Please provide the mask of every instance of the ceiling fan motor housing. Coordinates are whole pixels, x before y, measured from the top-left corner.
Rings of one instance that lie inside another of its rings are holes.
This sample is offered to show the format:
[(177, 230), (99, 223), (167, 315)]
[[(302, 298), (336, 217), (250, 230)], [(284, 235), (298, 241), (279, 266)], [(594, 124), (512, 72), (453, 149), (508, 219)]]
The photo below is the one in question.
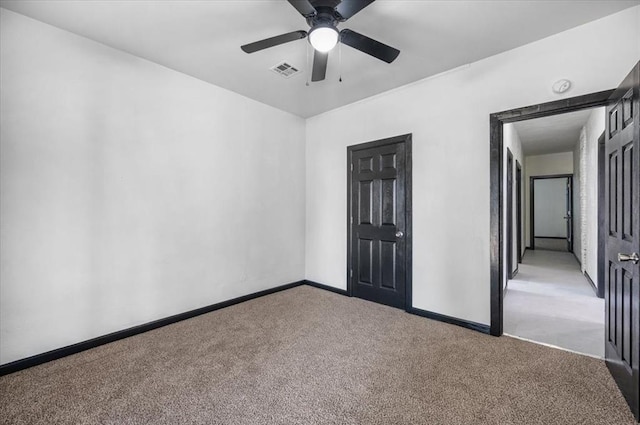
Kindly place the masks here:
[(336, 29), (337, 24), (345, 20), (332, 8), (324, 6), (318, 6), (316, 14), (306, 18), (308, 24), (312, 30), (317, 27), (328, 27)]
[(336, 22), (342, 22), (346, 20), (346, 18), (342, 17), (336, 9), (338, 5), (343, 1), (339, 0), (311, 0), (310, 2), (313, 7), (316, 11), (316, 13), (310, 14), (304, 17), (309, 18), (315, 15), (327, 14), (333, 17)]

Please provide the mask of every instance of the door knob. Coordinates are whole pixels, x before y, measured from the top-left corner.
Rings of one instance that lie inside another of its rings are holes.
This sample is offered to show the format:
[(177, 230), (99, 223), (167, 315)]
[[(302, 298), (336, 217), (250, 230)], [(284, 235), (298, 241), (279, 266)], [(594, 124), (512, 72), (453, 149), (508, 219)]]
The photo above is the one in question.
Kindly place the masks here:
[(640, 258), (637, 253), (636, 254), (635, 252), (630, 255), (620, 253), (619, 252), (617, 256), (619, 262), (631, 261), (633, 264), (637, 264), (640, 260)]
[(399, 238), (403, 237), (403, 235), (404, 235), (402, 231), (397, 231), (395, 235), (395, 236)]

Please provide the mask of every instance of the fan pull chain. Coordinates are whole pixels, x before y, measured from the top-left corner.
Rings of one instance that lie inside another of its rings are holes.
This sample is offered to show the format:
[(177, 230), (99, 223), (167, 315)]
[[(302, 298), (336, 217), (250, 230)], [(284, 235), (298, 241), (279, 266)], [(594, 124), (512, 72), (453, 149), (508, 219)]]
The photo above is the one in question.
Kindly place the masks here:
[(340, 83), (343, 81), (342, 78), (342, 50), (341, 45), (343, 44), (339, 42), (338, 44), (339, 56), (339, 81)]

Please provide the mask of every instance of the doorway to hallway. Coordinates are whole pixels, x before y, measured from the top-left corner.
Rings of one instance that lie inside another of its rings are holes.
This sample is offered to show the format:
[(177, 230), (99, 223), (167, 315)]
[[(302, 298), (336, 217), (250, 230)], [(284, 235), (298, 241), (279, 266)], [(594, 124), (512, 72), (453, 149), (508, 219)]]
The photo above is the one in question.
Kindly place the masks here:
[[(600, 358), (604, 358), (604, 302), (597, 296), (596, 283), (599, 266), (597, 262), (598, 234), (598, 172), (599, 138), (604, 130), (604, 108), (591, 108), (579, 111), (523, 121), (504, 125), (505, 154), (507, 158), (505, 205), (506, 212), (515, 210), (514, 190), (509, 183), (514, 180), (513, 171), (509, 165), (512, 155), (522, 161), (527, 186), (521, 208), (526, 211), (524, 239), (515, 249), (524, 252), (516, 274), (508, 272), (513, 270), (508, 257), (503, 305), (504, 311), (504, 333), (513, 336)], [(507, 257), (511, 256), (508, 247), (512, 244), (508, 224), (505, 232)]]

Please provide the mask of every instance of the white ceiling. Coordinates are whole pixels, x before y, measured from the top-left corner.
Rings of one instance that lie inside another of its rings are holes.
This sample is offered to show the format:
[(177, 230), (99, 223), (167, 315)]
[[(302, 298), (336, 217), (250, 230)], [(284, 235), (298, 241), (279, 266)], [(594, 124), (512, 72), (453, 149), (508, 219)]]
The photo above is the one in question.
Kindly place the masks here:
[(590, 115), (594, 109), (588, 109), (586, 110), (517, 122), (513, 124), (521, 140), (524, 155), (537, 155), (572, 151), (579, 139), (581, 129), (586, 123)]
[[(346, 46), (342, 48), (342, 74), (343, 82), (339, 82), (339, 48), (330, 53), (326, 81), (305, 85), (308, 74), (308, 42), (300, 40), (252, 54), (241, 52), (240, 45), (287, 32), (309, 28), (302, 17), (286, 0), (211, 0), (197, 1), (151, 0), (147, 1), (63, 0), (0, 0), (0, 6), (130, 53), (300, 116), (309, 117), (504, 51), (517, 47), (639, 4), (640, 0), (472, 1), (378, 0), (338, 27), (353, 29), (402, 51), (395, 63), (387, 64)], [(284, 60), (303, 70), (301, 74), (286, 79), (268, 69)]]

